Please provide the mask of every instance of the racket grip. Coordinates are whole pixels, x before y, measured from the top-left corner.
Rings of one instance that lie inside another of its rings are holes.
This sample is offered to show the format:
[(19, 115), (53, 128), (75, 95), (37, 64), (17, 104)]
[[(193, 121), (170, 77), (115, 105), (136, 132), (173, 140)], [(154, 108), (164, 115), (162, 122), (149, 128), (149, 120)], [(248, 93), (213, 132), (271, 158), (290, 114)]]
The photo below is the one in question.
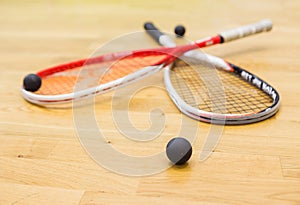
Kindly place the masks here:
[(144, 28), (148, 33), (155, 41), (161, 45), (165, 46), (166, 47), (175, 47), (176, 45), (171, 38), (167, 35), (163, 33), (157, 28), (155, 27), (153, 23), (148, 22), (144, 24)]
[(144, 24), (144, 28), (148, 33), (155, 41), (159, 42), (160, 37), (164, 35), (160, 30), (159, 32), (159, 29), (155, 27), (153, 23), (149, 22), (148, 22)]
[(226, 31), (220, 33), (221, 38), (223, 38), (223, 42), (227, 42), (252, 35), (263, 32), (268, 31), (270, 31), (272, 28), (272, 22), (269, 20), (262, 20), (262, 21), (252, 24), (238, 28), (232, 30)]

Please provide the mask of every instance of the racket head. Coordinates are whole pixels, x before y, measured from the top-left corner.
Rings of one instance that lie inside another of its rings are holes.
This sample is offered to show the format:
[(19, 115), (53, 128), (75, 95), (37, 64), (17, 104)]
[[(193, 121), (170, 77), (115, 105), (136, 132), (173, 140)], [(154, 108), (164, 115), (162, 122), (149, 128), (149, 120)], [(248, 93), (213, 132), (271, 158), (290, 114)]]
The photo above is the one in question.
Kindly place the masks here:
[(35, 92), (26, 91), (22, 86), (21, 91), (24, 98), (30, 102), (41, 105), (62, 104), (89, 97), (98, 94), (110, 91), (120, 86), (124, 86), (130, 83), (143, 78), (163, 68), (163, 65), (156, 65), (158, 61), (169, 57), (166, 53), (147, 51), (141, 51), (133, 53), (120, 53), (113, 54), (113, 58), (110, 57), (112, 54), (95, 57), (60, 65), (43, 70), (37, 73), (42, 79), (42, 84), (39, 90)]
[[(203, 54), (197, 52), (189, 57), (185, 57), (184, 60), (178, 60), (172, 68), (168, 68), (164, 71), (165, 77), (164, 79), (166, 87), (172, 100), (182, 112), (193, 118), (201, 121), (219, 124), (247, 124), (263, 120), (268, 118), (275, 114), (279, 109), (280, 99), (278, 92), (270, 85), (258, 77), (239, 67), (228, 63), (219, 58)], [(195, 98), (197, 103), (190, 103), (195, 101)]]
[[(127, 84), (135, 79), (138, 79), (145, 75), (149, 74), (163, 68), (160, 66), (145, 66), (153, 63), (148, 57), (135, 57), (129, 56), (118, 60), (84, 65), (61, 71), (55, 72), (49, 75), (41, 77), (42, 81), (42, 86), (38, 91), (34, 92), (26, 91), (22, 86), (21, 90), (23, 97), (27, 100), (35, 104), (43, 105), (52, 104), (58, 104), (65, 103), (91, 96), (100, 93), (107, 92), (118, 86)], [(153, 61), (159, 56), (151, 57)], [(46, 72), (49, 70), (44, 70), (41, 72)], [(89, 63), (89, 60), (85, 61)]]
[[(79, 100), (94, 96), (101, 93), (108, 92), (115, 89), (120, 86), (124, 86), (128, 84), (144, 77), (161, 69), (166, 61), (174, 58), (173, 56), (180, 51), (193, 48), (194, 46), (188, 45), (180, 46), (177, 48), (153, 48), (153, 43), (150, 44), (147, 40), (148, 36), (143, 32), (137, 32), (121, 36), (102, 46), (94, 52), (92, 56), (88, 58), (58, 65), (40, 71), (36, 73), (42, 80), (42, 86), (38, 91), (34, 92), (28, 91), (21, 87), (22, 96), (28, 101), (32, 103), (44, 106), (48, 106), (62, 104), (69, 104), (74, 100)], [(130, 51), (121, 51), (125, 49)]]

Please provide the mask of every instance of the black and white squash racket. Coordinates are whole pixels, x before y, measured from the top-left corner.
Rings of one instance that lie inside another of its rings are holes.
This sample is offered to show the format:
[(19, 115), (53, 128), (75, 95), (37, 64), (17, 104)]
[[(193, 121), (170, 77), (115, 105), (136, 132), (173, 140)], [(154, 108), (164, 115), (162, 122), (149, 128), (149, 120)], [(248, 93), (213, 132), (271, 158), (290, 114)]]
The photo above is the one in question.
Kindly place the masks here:
[[(170, 97), (181, 112), (197, 120), (218, 124), (245, 124), (257, 122), (268, 118), (272, 116), (278, 111), (280, 102), (280, 97), (277, 91), (269, 84), (255, 75), (233, 64), (227, 62), (220, 58), (197, 51), (189, 51), (183, 54), (184, 57), (175, 61), (174, 65), (166, 67), (164, 71), (164, 77), (165, 85)], [(167, 47), (172, 47), (176, 46), (173, 40), (168, 36), (160, 31), (151, 23), (145, 23), (144, 27), (153, 38), (160, 44)], [(220, 33), (224, 42), (232, 39), (232, 36), (240, 36), (244, 33), (243, 29), (251, 31), (251, 26), (243, 27), (234, 35), (230, 32)]]
[[(25, 78), (21, 91), (23, 97), (28, 101), (34, 104), (46, 106), (53, 104), (58, 104), (69, 103), (75, 100), (80, 100), (98, 94), (107, 92), (141, 79), (144, 77), (152, 74), (173, 62), (177, 57), (187, 51), (199, 48), (222, 43), (269, 30), (273, 27), (271, 21), (263, 21), (255, 24), (244, 27), (231, 30), (218, 35), (199, 40), (192, 44), (168, 48), (163, 48), (150, 49), (112, 53), (86, 59), (71, 62), (44, 69), (30, 76)], [(33, 84), (38, 86), (31, 86)], [(76, 87), (77, 84), (81, 85)]]

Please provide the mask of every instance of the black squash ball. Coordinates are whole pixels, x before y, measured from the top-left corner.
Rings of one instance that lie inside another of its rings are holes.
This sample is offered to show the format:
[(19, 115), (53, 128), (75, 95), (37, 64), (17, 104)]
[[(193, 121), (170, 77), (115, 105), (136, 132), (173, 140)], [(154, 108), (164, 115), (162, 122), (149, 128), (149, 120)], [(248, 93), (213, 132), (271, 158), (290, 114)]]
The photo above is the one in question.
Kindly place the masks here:
[(192, 154), (192, 147), (190, 143), (187, 139), (181, 137), (177, 137), (172, 139), (168, 142), (166, 149), (166, 152), (167, 156), (172, 163), (178, 165), (182, 165), (186, 163), (190, 158)]
[(183, 37), (185, 33), (186, 30), (184, 26), (180, 25), (179, 25), (177, 26), (176, 26), (174, 31), (177, 37)]
[(23, 83), (23, 85), (25, 90), (33, 92), (37, 91), (41, 87), (42, 81), (40, 77), (38, 75), (34, 74), (29, 74), (24, 78)]

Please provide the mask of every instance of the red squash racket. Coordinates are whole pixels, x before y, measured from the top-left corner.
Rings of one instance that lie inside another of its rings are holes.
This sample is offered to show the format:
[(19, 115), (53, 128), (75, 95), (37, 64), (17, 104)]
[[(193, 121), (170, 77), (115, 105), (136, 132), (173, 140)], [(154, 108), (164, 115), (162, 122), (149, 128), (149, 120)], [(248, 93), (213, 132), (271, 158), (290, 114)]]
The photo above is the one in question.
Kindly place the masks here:
[[(107, 92), (141, 79), (158, 71), (175, 60), (176, 57), (190, 50), (222, 43), (227, 42), (265, 31), (269, 31), (272, 27), (271, 21), (266, 20), (260, 22), (221, 33), (221, 34), (196, 41), (192, 44), (168, 48), (160, 48), (121, 52), (106, 54), (88, 59), (84, 59), (67, 63), (44, 69), (36, 73), (41, 79), (41, 86), (38, 90), (34, 92), (27, 90), (22, 85), (21, 92), (23, 97), (28, 101), (34, 104), (41, 105), (62, 104), (71, 102), (74, 100), (80, 100), (88, 97)], [(77, 89), (74, 88), (76, 84), (81, 82), (85, 85)], [(97, 83), (88, 83), (92, 78), (96, 78)], [(78, 77), (83, 67), (84, 72)]]

